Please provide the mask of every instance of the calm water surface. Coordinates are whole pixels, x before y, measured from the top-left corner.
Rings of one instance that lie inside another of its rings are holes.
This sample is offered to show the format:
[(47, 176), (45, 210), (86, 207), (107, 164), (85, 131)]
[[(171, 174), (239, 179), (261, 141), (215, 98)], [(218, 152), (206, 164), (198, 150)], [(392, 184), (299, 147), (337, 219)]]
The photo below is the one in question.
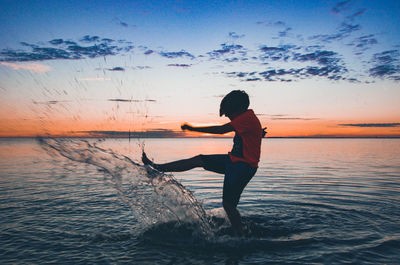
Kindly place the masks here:
[[(174, 175), (202, 204), (213, 225), (214, 236), (205, 240), (194, 236), (189, 227), (176, 223), (158, 223), (153, 226), (143, 225), (145, 217), (134, 211), (121, 196), (105, 170), (89, 164), (76, 162), (46, 151), (33, 139), (0, 139), (0, 264), (92, 264), (272, 264), (348, 263), (365, 264), (399, 264), (400, 257), (400, 139), (264, 139), (260, 168), (243, 193), (239, 207), (248, 230), (248, 236), (244, 238), (233, 237), (221, 207), (223, 176), (197, 169)], [(108, 139), (97, 144), (138, 162), (143, 144), (147, 154), (157, 162), (165, 162), (199, 154), (226, 153), (231, 147), (232, 139), (148, 139), (144, 140)], [(144, 194), (139, 195), (132, 191), (129, 200), (152, 200)]]

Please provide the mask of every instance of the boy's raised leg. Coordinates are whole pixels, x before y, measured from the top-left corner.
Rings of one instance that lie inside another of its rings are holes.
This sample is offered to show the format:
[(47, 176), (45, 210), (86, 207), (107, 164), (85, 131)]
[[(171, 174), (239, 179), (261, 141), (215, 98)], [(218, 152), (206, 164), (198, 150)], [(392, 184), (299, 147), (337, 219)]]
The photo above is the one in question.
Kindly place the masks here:
[(187, 159), (180, 160), (167, 163), (163, 164), (157, 164), (151, 161), (143, 151), (142, 158), (142, 162), (146, 165), (150, 165), (156, 169), (163, 172), (179, 172), (186, 171), (192, 169), (196, 167), (202, 167), (203, 163), (200, 155)]

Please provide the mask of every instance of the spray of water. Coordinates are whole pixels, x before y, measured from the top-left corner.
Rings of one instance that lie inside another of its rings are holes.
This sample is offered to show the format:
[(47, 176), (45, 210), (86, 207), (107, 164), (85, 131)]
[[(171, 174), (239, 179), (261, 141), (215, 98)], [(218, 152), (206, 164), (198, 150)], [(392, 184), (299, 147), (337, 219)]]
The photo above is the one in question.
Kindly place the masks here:
[(49, 138), (39, 138), (38, 142), (47, 152), (55, 152), (64, 157), (73, 161), (94, 165), (111, 178), (113, 185), (117, 191), (119, 196), (123, 202), (130, 206), (135, 217), (144, 230), (151, 226), (172, 222), (181, 225), (189, 224), (196, 229), (192, 230), (200, 236), (210, 238), (214, 235), (213, 234), (209, 219), (202, 206), (196, 199), (193, 194), (177, 181), (172, 175), (159, 172), (148, 167), (140, 165), (126, 156), (120, 155), (115, 153), (111, 150), (106, 150), (100, 147), (95, 143), (91, 143), (86, 140), (59, 139)]

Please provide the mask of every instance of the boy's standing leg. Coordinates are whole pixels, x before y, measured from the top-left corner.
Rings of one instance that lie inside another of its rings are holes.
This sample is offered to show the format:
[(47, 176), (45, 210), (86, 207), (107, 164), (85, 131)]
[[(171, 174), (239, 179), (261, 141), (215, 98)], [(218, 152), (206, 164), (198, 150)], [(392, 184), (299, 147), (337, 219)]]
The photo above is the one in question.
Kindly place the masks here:
[(256, 168), (252, 168), (249, 164), (241, 162), (233, 163), (231, 162), (227, 164), (224, 180), (223, 193), (223, 206), (226, 213), (231, 223), (233, 229), (237, 236), (243, 236), (243, 225), (241, 220), (241, 216), (237, 208), (241, 195), (245, 187), (255, 174), (257, 170)]
[(233, 229), (236, 235), (241, 236), (243, 236), (243, 225), (241, 220), (241, 216), (239, 212), (236, 207), (231, 204), (231, 203), (223, 201), (223, 206), (226, 213), (231, 223)]

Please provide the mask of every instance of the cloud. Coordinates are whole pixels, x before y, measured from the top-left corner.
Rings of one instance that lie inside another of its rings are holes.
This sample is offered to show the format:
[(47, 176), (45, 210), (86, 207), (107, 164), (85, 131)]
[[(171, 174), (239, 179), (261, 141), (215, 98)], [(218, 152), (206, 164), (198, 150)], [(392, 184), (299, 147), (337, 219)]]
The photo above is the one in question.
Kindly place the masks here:
[(36, 61), (53, 60), (66, 59), (73, 60), (91, 58), (102, 57), (111, 55), (115, 55), (132, 50), (134, 47), (131, 43), (123, 40), (116, 41), (109, 39), (86, 35), (79, 40), (80, 44), (71, 40), (55, 39), (51, 40), (47, 43), (57, 47), (49, 47), (42, 45), (31, 44), (24, 42), (21, 43), (22, 46), (27, 48), (30, 50), (12, 49), (2, 49), (0, 52), (0, 61), (7, 62), (17, 62)]
[(350, 22), (342, 22), (338, 28), (337, 27), (338, 32), (333, 34), (323, 34), (315, 35), (308, 38), (311, 40), (315, 40), (327, 43), (332, 43), (330, 42), (342, 40), (350, 36), (353, 32), (358, 31), (362, 28), (359, 24), (354, 25), (349, 23)]
[[(331, 34), (317, 34), (309, 37), (309, 40), (315, 41), (319, 41), (325, 43), (329, 43), (342, 40), (348, 37), (355, 32), (361, 30), (361, 25), (354, 23), (355, 20), (366, 12), (366, 9), (361, 9), (351, 14), (344, 17), (342, 21), (337, 27), (335, 32)], [(290, 32), (294, 29), (282, 21), (269, 22), (261, 21), (256, 24), (279, 29), (278, 33), (278, 37), (274, 37), (273, 39), (285, 38), (291, 36)], [(338, 2), (335, 6), (332, 7), (332, 12), (336, 14), (343, 13), (347, 13), (350, 8), (350, 0)], [(300, 35), (296, 35), (297, 39), (302, 40), (304, 38)]]
[[(262, 65), (269, 65), (266, 70), (247, 72), (243, 71), (237, 72), (232, 72), (224, 73), (228, 76), (238, 78), (242, 81), (254, 82), (255, 81), (273, 81), (290, 82), (312, 77), (324, 77), (330, 80), (341, 80), (348, 79), (344, 76), (348, 71), (343, 61), (336, 52), (325, 50), (320, 50), (321, 46), (310, 46), (302, 47), (294, 45), (287, 45), (271, 46), (263, 45), (258, 48), (260, 54), (257, 59), (258, 59), (263, 63)], [(284, 68), (285, 64), (289, 65), (292, 62), (300, 63), (304, 65), (296, 68)], [(276, 64), (275, 62), (281, 62), (283, 63)], [(276, 65), (274, 68), (274, 62)]]
[(340, 66), (334, 66), (328, 65), (330, 66), (318, 67), (312, 67), (312, 66), (305, 68), (305, 76), (314, 76), (325, 77), (331, 80), (340, 80), (345, 79), (341, 74), (348, 71), (344, 68)]
[[(269, 81), (278, 81), (289, 82), (294, 81), (290, 78), (294, 77), (298, 77), (298, 73), (299, 73), (303, 70), (301, 69), (291, 69), (287, 70), (283, 69), (277, 69), (279, 70), (271, 69), (273, 70), (269, 70), (258, 73), (260, 76), (264, 78), (264, 80)], [(255, 80), (250, 80), (253, 81)]]
[(241, 45), (236, 44), (232, 44), (222, 43), (220, 49), (217, 49), (210, 52), (207, 52), (207, 56), (208, 54), (210, 60), (221, 60), (226, 63), (235, 63), (241, 61), (246, 61), (250, 59), (247, 56), (247, 50)]
[(259, 25), (263, 25), (269, 27), (287, 27), (287, 24), (285, 22), (281, 21), (277, 21), (273, 22), (269, 21), (270, 22), (264, 21), (260, 21), (255, 24)]
[[(229, 76), (233, 76), (243, 78), (241, 77), (245, 77), (249, 75), (253, 75), (251, 73), (247, 72), (230, 72), (226, 74)], [(254, 73), (256, 73), (255, 71)]]
[[(240, 58), (236, 57), (231, 57), (233, 58), (227, 58), (222, 61), (229, 63), (234, 63), (240, 61)], [(245, 60), (245, 58), (242, 58), (242, 60)]]
[(135, 99), (124, 99), (116, 98), (114, 99), (108, 99), (108, 101), (117, 102), (129, 102), (127, 103), (132, 102), (156, 102), (156, 100), (152, 99), (139, 100)]
[(245, 37), (245, 36), (244, 34), (240, 34), (240, 35), (235, 32), (229, 32), (228, 36), (233, 39), (239, 39)]
[(183, 50), (182, 50), (178, 52), (159, 52), (159, 53), (161, 56), (166, 58), (173, 59), (185, 57), (192, 59), (196, 58), (195, 57), (194, 55), (190, 54), (190, 53)]
[(85, 35), (84, 37), (79, 40), (82, 42), (91, 43), (95, 42), (99, 42), (100, 38), (101, 37), (95, 36)]
[(361, 26), (359, 24), (355, 25), (345, 22), (343, 22), (339, 27), (339, 34), (340, 38), (338, 39), (342, 39), (348, 36), (352, 33), (361, 29)]
[(273, 117), (275, 118), (271, 118), (271, 120), (299, 120), (304, 121), (315, 120), (319, 120), (316, 118), (310, 118), (294, 117)]
[[(354, 20), (360, 16), (365, 13), (366, 9), (360, 9), (354, 13), (345, 17), (345, 18), (340, 24), (337, 28), (337, 32), (332, 34), (321, 34), (312, 36), (308, 39), (320, 41), (326, 43), (330, 43), (334, 41), (339, 41), (344, 39), (348, 37), (353, 33), (357, 31), (361, 30), (361, 25), (354, 23)], [(339, 2), (332, 8), (332, 12), (336, 14), (343, 13), (349, 9), (350, 0), (346, 1)]]
[[(115, 17), (113, 21), (119, 26), (126, 28), (131, 27), (128, 23), (124, 22), (120, 19), (117, 17)], [(134, 25), (133, 27), (135, 27)]]
[(64, 44), (62, 43), (64, 42), (63, 39), (54, 39), (48, 42), (51, 44), (56, 45)]
[(399, 50), (391, 50), (378, 53), (374, 54), (372, 60), (369, 62), (375, 66), (369, 69), (370, 76), (375, 77), (382, 78), (386, 78), (397, 81), (400, 81), (400, 55)]
[(153, 67), (147, 66), (136, 66), (131, 68), (134, 70), (141, 70), (150, 69)]
[(147, 50), (143, 53), (146, 55), (149, 55), (154, 53), (154, 51), (152, 50)]
[[(321, 42), (331, 42), (349, 37), (353, 33), (360, 30), (361, 26), (353, 21), (365, 13), (365, 8), (352, 13), (348, 11), (351, 1), (343, 1), (336, 4), (333, 10), (344, 19), (337, 27), (337, 31), (332, 34), (321, 34), (310, 37), (310, 39), (318, 40), (317, 45), (305, 46), (299, 42), (295, 45), (286, 43), (287, 38), (280, 40), (281, 45), (266, 44), (250, 49), (233, 41), (242, 38), (246, 35), (232, 31), (227, 34), (232, 41), (221, 44), (208, 52), (196, 56), (186, 50), (166, 51), (154, 50), (143, 45), (135, 46), (141, 54), (146, 55), (157, 54), (164, 58), (171, 59), (166, 65), (170, 67), (185, 68), (191, 67), (190, 61), (184, 59), (204, 58), (201, 62), (214, 60), (224, 67), (230, 68), (229, 73), (218, 72), (245, 82), (277, 81), (282, 82), (291, 82), (314, 77), (332, 80), (346, 80), (350, 82), (360, 82), (350, 72), (340, 54), (327, 48), (328, 45)], [(46, 42), (34, 43), (21, 42), (21, 49), (6, 49), (0, 50), (0, 62), (7, 63), (63, 59), (72, 60), (101, 57), (126, 53), (135, 48), (132, 43), (124, 40), (114, 40), (93, 35), (86, 35), (76, 41), (56, 38)], [(363, 70), (373, 78), (384, 78), (394, 80), (400, 80), (397, 50), (376, 53)], [(352, 48), (354, 54), (359, 55), (378, 42), (374, 34), (361, 34), (346, 44)], [(257, 24), (276, 28), (279, 32), (279, 37), (283, 38), (294, 34), (292, 28), (282, 21), (273, 22), (257, 22)], [(124, 71), (130, 69), (150, 69), (148, 66), (117, 67), (100, 69), (108, 71)], [(105, 81), (110, 79), (92, 78), (79, 80), (88, 81)], [(233, 66), (240, 66), (241, 68), (232, 70)], [(388, 57), (392, 59), (383, 60)]]
[(102, 38), (101, 41), (103, 42), (110, 43), (114, 42), (114, 40), (107, 38)]
[(294, 45), (281, 45), (276, 47), (263, 45), (259, 49), (260, 52), (261, 50), (261, 56), (260, 54), (259, 58), (264, 61), (269, 60), (276, 61), (280, 60), (287, 61), (291, 57), (291, 53), (295, 50), (299, 48), (298, 47)]
[(336, 52), (325, 50), (318, 50), (311, 53), (307, 53), (303, 54), (299, 53), (295, 53), (293, 56), (293, 61), (304, 62), (309, 63), (309, 62), (318, 64), (315, 66), (308, 66), (304, 68), (300, 69), (292, 69), (291, 71), (297, 78), (298, 76), (307, 77), (314, 76), (325, 77), (331, 80), (339, 80), (344, 79), (343, 74), (347, 73), (348, 69), (344, 65), (344, 64)]
[(265, 71), (259, 72), (230, 72), (225, 74), (230, 77), (235, 77), (240, 79), (243, 81), (271, 81), (290, 82), (312, 77), (324, 77), (330, 80), (343, 80), (347, 79), (342, 75), (348, 70), (339, 66), (329, 65), (327, 66), (310, 66), (302, 68), (278, 69), (270, 69)]
[(95, 68), (95, 70), (99, 71), (103, 71), (104, 73), (104, 70), (110, 71), (121, 72), (125, 71), (126, 69), (139, 70), (151, 69), (153, 67), (147, 66), (142, 66), (138, 65), (140, 66), (135, 66), (121, 67), (105, 68)]
[(287, 37), (289, 33), (290, 30), (291, 32), (292, 28), (290, 27), (286, 27), (284, 30), (279, 32), (279, 37)]
[(245, 81), (249, 82), (254, 81), (260, 81), (263, 79), (259, 78), (255, 77), (256, 78), (248, 78), (243, 81)]
[(373, 45), (379, 44), (374, 34), (368, 34), (370, 35), (366, 35), (356, 38), (351, 42), (347, 45), (355, 47), (354, 48), (356, 56), (357, 55), (361, 55)]
[(130, 26), (126, 23), (121, 21), (120, 23), (119, 21), (119, 25), (124, 26), (122, 27), (126, 27)]
[(115, 137), (115, 138), (119, 137), (123, 138), (127, 137), (134, 138), (170, 138), (183, 137), (186, 135), (185, 132), (180, 131), (176, 131), (164, 129), (153, 129), (155, 130), (139, 131), (140, 132), (134, 131), (95, 131), (97, 130), (89, 131), (78, 131), (78, 133), (86, 133), (93, 137)]
[(19, 64), (8, 62), (1, 62), (1, 65), (3, 65), (11, 68), (15, 70), (23, 69), (26, 70), (30, 71), (34, 73), (38, 73), (42, 74), (51, 70), (51, 67), (47, 65), (39, 64), (35, 63), (27, 64)]
[[(286, 44), (283, 38), (291, 36), (293, 29), (283, 21), (268, 22), (262, 21), (256, 23), (267, 27), (279, 28), (280, 45), (261, 45), (256, 52), (250, 50), (247, 52), (253, 56), (246, 58), (254, 65), (260, 61), (259, 66), (264, 66), (264, 70), (257, 69), (255, 73), (245, 71), (225, 73), (230, 77), (237, 78), (243, 81), (253, 82), (258, 81), (273, 81), (290, 82), (312, 77), (325, 78), (331, 80), (346, 80), (349, 82), (360, 82), (358, 77), (359, 73), (351, 72), (346, 63), (340, 53), (324, 48), (330, 43), (343, 40), (354, 35), (362, 29), (361, 25), (356, 20), (365, 13), (366, 9), (353, 10), (351, 0), (338, 2), (332, 8), (332, 12), (341, 16), (342, 20), (332, 34), (319, 34), (311, 36), (307, 39), (314, 41), (317, 45), (310, 46)], [(398, 81), (400, 78), (398, 62), (379, 63), (379, 53), (370, 61), (370, 69), (362, 69), (369, 72), (370, 77), (379, 77)], [(361, 55), (372, 46), (379, 43), (374, 33), (359, 35), (346, 45), (353, 47), (353, 54), (357, 55)], [(224, 61), (228, 62), (240, 61), (234, 57)], [(304, 43), (305, 39), (297, 34), (297, 39)], [(391, 54), (392, 58), (398, 55)]]
[(357, 123), (355, 124), (338, 124), (338, 126), (356, 127), (386, 127), (400, 127), (400, 123)]
[(50, 105), (54, 105), (60, 103), (71, 102), (69, 101), (64, 101), (54, 100), (50, 100), (48, 101), (39, 102), (37, 101), (33, 101), (33, 104), (39, 104)]
[(117, 99), (108, 99), (108, 101), (117, 102), (129, 102), (127, 103), (134, 102), (144, 102), (141, 100), (125, 99), (121, 99), (115, 98)]
[(324, 65), (336, 65), (340, 60), (340, 59), (336, 57), (337, 53), (332, 51), (322, 50), (317, 50), (317, 51), (310, 53), (303, 54), (299, 53), (295, 53), (292, 58), (294, 61), (303, 62), (316, 62), (317, 64)]
[(172, 67), (187, 68), (191, 66), (191, 64), (168, 64), (168, 66)]
[(221, 44), (221, 49), (214, 50), (210, 52), (206, 53), (212, 58), (218, 58), (223, 55), (234, 54), (235, 54), (238, 52), (243, 55), (245, 54), (245, 51), (242, 45), (234, 44), (229, 44), (223, 43), (225, 44)]
[(366, 9), (361, 9), (351, 15), (350, 15), (345, 18), (350, 21), (352, 21), (356, 18), (362, 15), (366, 12)]
[(348, 0), (345, 0), (347, 1), (342, 1), (337, 3), (331, 10), (333, 13), (338, 14), (346, 10), (348, 10), (349, 3), (352, 1)]
[[(265, 22), (261, 21), (256, 23), (259, 25), (263, 25), (267, 27), (276, 28), (274, 29), (279, 30), (278, 33), (278, 37), (281, 38), (290, 36), (289, 32), (293, 30), (292, 27), (288, 26), (285, 22), (281, 21), (271, 22)], [(275, 37), (273, 37), (273, 39), (278, 39)]]
[(122, 67), (113, 67), (115, 68), (106, 69), (109, 71), (124, 71), (126, 70)]

